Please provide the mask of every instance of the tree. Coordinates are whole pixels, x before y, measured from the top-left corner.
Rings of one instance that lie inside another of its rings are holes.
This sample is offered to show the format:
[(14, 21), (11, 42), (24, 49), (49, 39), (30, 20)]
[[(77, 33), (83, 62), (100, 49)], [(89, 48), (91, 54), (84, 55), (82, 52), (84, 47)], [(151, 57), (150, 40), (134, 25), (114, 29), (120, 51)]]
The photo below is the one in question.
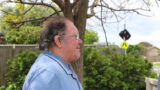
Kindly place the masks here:
[(42, 29), (40, 26), (22, 26), (21, 28), (20, 26), (20, 31), (18, 31), (14, 29), (13, 29), (7, 33), (6, 33), (5, 37), (7, 42), (13, 44), (38, 44), (39, 42), (40, 36)]
[(92, 44), (98, 41), (98, 36), (96, 32), (87, 30), (85, 36), (84, 44)]
[[(52, 1), (44, 0), (5, 0), (7, 1), (3, 1), (1, 5), (2, 7), (2, 4), (11, 3), (21, 4), (28, 5), (32, 5), (33, 7), (37, 5), (40, 6), (44, 6), (52, 9), (54, 12), (51, 13), (47, 16), (43, 16), (39, 18), (31, 18), (25, 19), (18, 21), (5, 21), (13, 25), (19, 26), (25, 23), (26, 22), (40, 21), (44, 21), (49, 18), (52, 17), (54, 16), (52, 15), (60, 15), (60, 12), (62, 12), (64, 16), (68, 18), (72, 21), (73, 21), (75, 25), (78, 29), (80, 34), (80, 37), (83, 41), (84, 39), (86, 23), (86, 19), (91, 17), (94, 16), (102, 22), (106, 22), (106, 20), (115, 16), (115, 20), (118, 21), (123, 18), (120, 15), (124, 13), (135, 12), (138, 14), (140, 14), (139, 10), (140, 11), (149, 11), (150, 1), (140, 0), (136, 1), (138, 0), (132, 1), (134, 0), (113, 0), (109, 1), (105, 0), (50, 0)], [(83, 43), (81, 46), (81, 55), (80, 60), (79, 60), (73, 64), (73, 67), (79, 78), (82, 84), (83, 76)], [(32, 7), (22, 13), (18, 15), (23, 15), (30, 11), (32, 8)], [(96, 12), (95, 13), (96, 9), (94, 8), (102, 8)], [(138, 5), (135, 5), (135, 2), (138, 3)], [(54, 6), (58, 6), (58, 8), (56, 7)], [(103, 23), (102, 24), (102, 26), (104, 26)], [(118, 14), (116, 13), (121, 12)], [(5, 12), (4, 10), (3, 12)], [(89, 10), (91, 11), (88, 11)]]
[[(38, 44), (39, 42), (40, 34), (42, 30), (43, 24), (43, 22), (29, 22), (25, 23), (20, 27), (17, 28), (5, 22), (11, 19), (15, 19), (14, 17), (16, 16), (12, 15), (14, 16), (10, 15), (6, 14), (8, 13), (4, 13), (2, 17), (1, 16), (2, 21), (0, 26), (0, 30), (5, 34), (5, 38), (7, 41), (7, 43), (12, 44)], [(40, 17), (46, 15), (48, 15), (48, 13), (53, 12), (51, 9), (48, 9), (46, 10), (46, 7), (40, 6), (36, 6), (32, 7), (32, 10), (29, 10), (31, 11), (24, 15), (23, 14), (23, 19), (28, 18), (33, 18)], [(22, 9), (16, 8), (18, 6), (11, 6), (13, 7), (7, 6), (6, 7), (2, 7), (8, 12), (9, 11), (11, 13), (17, 12), (14, 14), (19, 14), (18, 11)], [(28, 6), (23, 9), (25, 10), (27, 9), (32, 6)], [(45, 13), (45, 14), (40, 12), (43, 12), (46, 11)]]

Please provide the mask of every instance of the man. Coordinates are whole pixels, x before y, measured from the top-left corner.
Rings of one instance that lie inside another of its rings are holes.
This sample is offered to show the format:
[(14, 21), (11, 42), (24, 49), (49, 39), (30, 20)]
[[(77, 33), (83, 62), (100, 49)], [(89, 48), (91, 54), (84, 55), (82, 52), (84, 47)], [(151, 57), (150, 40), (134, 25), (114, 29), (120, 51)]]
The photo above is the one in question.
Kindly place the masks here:
[(82, 40), (80, 39), (79, 38), (79, 34), (77, 29), (71, 21), (63, 17), (59, 17), (57, 18), (49, 20), (46, 24), (40, 38), (40, 46), (39, 44), (40, 50), (43, 50), (43, 53), (40, 55), (32, 66), (26, 78), (25, 82), (23, 86), (23, 90), (83, 90), (81, 85), (79, 81), (77, 76), (73, 70), (71, 65), (70, 63), (77, 60), (80, 56), (80, 45), (82, 44)]

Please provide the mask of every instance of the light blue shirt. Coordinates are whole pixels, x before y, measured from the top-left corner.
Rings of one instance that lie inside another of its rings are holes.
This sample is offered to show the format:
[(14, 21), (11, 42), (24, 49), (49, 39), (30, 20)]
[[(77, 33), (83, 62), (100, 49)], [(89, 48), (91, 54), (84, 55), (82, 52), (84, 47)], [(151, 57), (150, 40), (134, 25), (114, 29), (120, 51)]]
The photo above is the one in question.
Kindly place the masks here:
[(63, 59), (62, 59), (57, 55), (51, 52), (47, 51), (42, 51), (44, 52), (40, 55), (32, 66), (27, 76), (23, 86), (23, 90), (83, 90), (83, 89), (79, 81), (77, 76), (73, 70), (71, 64), (66, 64)]
[(159, 74), (158, 83), (158, 90), (160, 90), (160, 76)]

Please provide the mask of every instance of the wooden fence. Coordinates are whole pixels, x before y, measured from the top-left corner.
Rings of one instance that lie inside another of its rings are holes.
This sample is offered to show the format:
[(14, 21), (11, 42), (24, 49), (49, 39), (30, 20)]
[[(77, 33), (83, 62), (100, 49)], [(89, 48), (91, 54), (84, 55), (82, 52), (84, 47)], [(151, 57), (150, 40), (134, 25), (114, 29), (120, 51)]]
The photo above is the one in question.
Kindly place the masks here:
[[(23, 51), (27, 49), (30, 50), (37, 52), (39, 52), (39, 48), (38, 45), (14, 45), (16, 44), (10, 45), (6, 45), (6, 44), (4, 45), (0, 44), (0, 86), (2, 86), (2, 85), (6, 86), (5, 75), (7, 71), (7, 65), (6, 63), (9, 58), (10, 60), (16, 57), (17, 54), (22, 52)], [(158, 80), (149, 78), (147, 78), (145, 79), (146, 85), (146, 90), (158, 90), (157, 86)], [(104, 45), (85, 45), (85, 47), (94, 47), (98, 48), (100, 47), (104, 47)], [(121, 52), (119, 53), (124, 54), (124, 50), (119, 48), (117, 48), (116, 52)]]
[(4, 85), (5, 86), (6, 86), (5, 75), (7, 71), (7, 63), (6, 65), (7, 61), (7, 60), (15, 58), (17, 54), (22, 52), (23, 51), (27, 49), (30, 50), (37, 52), (39, 52), (38, 45), (18, 45), (12, 44), (14, 45), (0, 45), (0, 86)]
[[(30, 50), (34, 51), (39, 52), (39, 46), (37, 45), (17, 45), (13, 44), (11, 45), (3, 44), (5, 45), (1, 44), (0, 45), (0, 86), (4, 85), (5, 86), (6, 86), (5, 75), (7, 71), (7, 63), (6, 65), (7, 60), (11, 59), (9, 60), (11, 60), (16, 57), (17, 54), (22, 52), (23, 51), (27, 49)], [(95, 48), (105, 47), (104, 43), (103, 45), (86, 45), (83, 47), (97, 47)], [(122, 54), (124, 54), (124, 50), (120, 48), (117, 48), (116, 52), (118, 52)]]

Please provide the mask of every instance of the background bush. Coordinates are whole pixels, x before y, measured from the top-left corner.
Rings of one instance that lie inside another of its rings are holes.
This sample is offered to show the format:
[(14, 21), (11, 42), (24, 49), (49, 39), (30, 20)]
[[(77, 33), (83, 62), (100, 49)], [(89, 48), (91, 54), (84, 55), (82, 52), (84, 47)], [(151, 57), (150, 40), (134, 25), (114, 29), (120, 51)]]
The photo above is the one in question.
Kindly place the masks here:
[(35, 27), (31, 26), (22, 26), (19, 31), (18, 31), (14, 29), (13, 29), (9, 31), (8, 32), (5, 36), (6, 39), (8, 43), (19, 44), (38, 44), (39, 42), (41, 32), (42, 28), (38, 26), (33, 26)]
[(130, 54), (131, 54), (135, 57), (139, 57), (142, 56), (142, 55), (144, 52), (146, 48), (144, 48), (146, 47), (140, 44), (136, 44), (138, 45), (130, 45), (128, 49), (127, 48), (127, 53)]
[[(84, 53), (84, 89), (87, 90), (145, 90), (145, 86), (144, 79), (146, 77), (150, 77), (155, 78), (157, 74), (152, 73), (152, 64), (146, 59), (139, 57), (134, 57), (136, 56), (130, 54), (126, 55), (121, 55), (117, 53), (113, 52), (116, 48), (109, 48), (111, 49), (106, 48), (102, 48), (96, 49), (92, 47), (86, 47)], [(38, 54), (32, 51), (27, 50), (17, 55), (17, 57), (12, 60), (8, 60), (8, 65), (9, 65), (6, 79), (8, 83), (8, 87), (0, 87), (0, 90), (21, 90), (26, 76), (31, 66), (37, 58)]]
[(17, 57), (12, 60), (8, 60), (7, 65), (8, 63), (8, 70), (6, 75), (6, 79), (8, 84), (8, 87), (5, 88), (4, 86), (0, 88), (0, 90), (22, 90), (22, 87), (26, 76), (31, 66), (34, 62), (36, 59), (38, 55), (38, 54), (32, 51), (24, 50), (26, 51), (24, 51), (21, 53), (17, 55)]
[(86, 49), (85, 47), (84, 58), (84, 89), (87, 90), (145, 90), (145, 86), (144, 79), (146, 77), (150, 77), (155, 78), (156, 76), (157, 75), (152, 72), (152, 63), (148, 61), (148, 60), (141, 57), (135, 57), (135, 56), (130, 54), (126, 55), (121, 55), (117, 53), (111, 53), (111, 52), (113, 49), (108, 50), (110, 49), (104, 48), (96, 49), (92, 47), (87, 47)]
[(98, 42), (98, 34), (95, 32), (91, 30), (86, 30), (85, 35), (84, 44), (93, 44), (94, 42)]

